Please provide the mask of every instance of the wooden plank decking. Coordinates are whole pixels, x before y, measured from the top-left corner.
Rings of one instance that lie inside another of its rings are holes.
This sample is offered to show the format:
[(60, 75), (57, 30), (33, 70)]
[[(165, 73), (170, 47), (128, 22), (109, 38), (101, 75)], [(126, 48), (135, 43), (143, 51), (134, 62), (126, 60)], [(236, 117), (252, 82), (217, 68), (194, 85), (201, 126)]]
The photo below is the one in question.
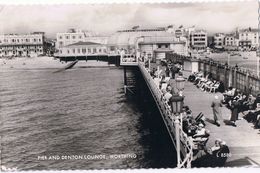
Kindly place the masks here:
[[(231, 152), (231, 157), (227, 161), (226, 166), (230, 167), (253, 166), (260, 166), (260, 129), (254, 129), (252, 124), (248, 122), (242, 118), (242, 114), (238, 115), (241, 119), (236, 122), (237, 127), (230, 126), (223, 123), (218, 127), (210, 122), (212, 121), (206, 121), (206, 127), (210, 132), (210, 138), (207, 145), (210, 146), (214, 145), (215, 138), (219, 138), (225, 141), (229, 147)], [(195, 116), (202, 112), (203, 112), (206, 118), (213, 121), (213, 115), (212, 110), (210, 106), (215, 94), (213, 93), (203, 92), (190, 82), (186, 82), (184, 91), (185, 99), (185, 105), (189, 106)], [(231, 113), (229, 109), (224, 106), (222, 109), (223, 119), (225, 120), (229, 120)], [(216, 94), (222, 98), (222, 93), (216, 93)], [(185, 77), (188, 77), (189, 73), (184, 73)]]

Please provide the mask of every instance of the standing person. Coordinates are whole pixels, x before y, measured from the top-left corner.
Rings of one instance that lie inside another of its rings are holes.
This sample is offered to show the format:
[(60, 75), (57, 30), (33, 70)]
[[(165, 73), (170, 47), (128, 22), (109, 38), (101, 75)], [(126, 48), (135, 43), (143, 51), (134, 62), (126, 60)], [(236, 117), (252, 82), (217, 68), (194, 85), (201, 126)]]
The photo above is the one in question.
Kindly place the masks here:
[(232, 126), (236, 127), (236, 124), (235, 123), (238, 117), (238, 113), (239, 105), (238, 101), (234, 100), (233, 102), (232, 100), (231, 107), (231, 116), (230, 121)]
[(174, 63), (171, 69), (172, 77), (172, 79), (175, 79), (175, 75), (178, 71), (178, 70), (175, 64)]
[(166, 77), (169, 77), (170, 75), (170, 73), (169, 75), (170, 71), (167, 65), (166, 67), (166, 71), (165, 69)]
[(220, 121), (218, 120), (222, 119), (222, 114), (221, 110), (222, 104), (218, 96), (216, 94), (215, 97), (213, 101), (212, 102), (211, 106), (213, 111), (214, 121), (217, 126), (220, 126)]

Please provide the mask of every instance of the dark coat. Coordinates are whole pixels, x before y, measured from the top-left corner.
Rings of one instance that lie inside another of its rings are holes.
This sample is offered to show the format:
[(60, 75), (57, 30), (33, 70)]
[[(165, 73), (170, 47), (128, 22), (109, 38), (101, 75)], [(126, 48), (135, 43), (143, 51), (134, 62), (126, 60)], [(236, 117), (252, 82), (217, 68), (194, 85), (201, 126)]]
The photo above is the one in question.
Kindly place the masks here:
[(231, 105), (231, 116), (230, 121), (236, 121), (238, 117), (238, 113), (240, 112), (238, 112), (239, 106), (239, 102), (237, 101), (233, 101)]

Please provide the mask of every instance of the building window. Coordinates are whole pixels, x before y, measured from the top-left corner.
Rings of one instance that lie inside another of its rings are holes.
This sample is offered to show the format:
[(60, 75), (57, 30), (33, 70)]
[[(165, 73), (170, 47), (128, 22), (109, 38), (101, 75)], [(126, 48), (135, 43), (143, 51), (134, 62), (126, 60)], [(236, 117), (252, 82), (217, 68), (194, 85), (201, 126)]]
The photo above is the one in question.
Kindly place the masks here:
[(34, 42), (36, 42), (36, 39), (33, 39)]
[(69, 36), (66, 36), (66, 39), (69, 39)]
[(88, 53), (91, 53), (91, 49), (89, 47), (88, 49)]
[(59, 39), (62, 39), (64, 37), (60, 36), (59, 35)]
[(80, 53), (80, 49), (76, 49), (78, 50), (78, 53)]
[(75, 53), (75, 49), (72, 49), (72, 52)]
[(73, 36), (72, 35), (72, 39), (75, 39), (77, 37)]
[(62, 54), (62, 50), (60, 50), (61, 55)]
[(83, 36), (79, 36), (79, 39), (83, 38), (81, 37)]
[(82, 50), (82, 53), (86, 54), (84, 53), (86, 53), (86, 49), (84, 47)]
[(59, 42), (59, 45), (62, 46), (63, 46), (63, 42)]
[(68, 55), (70, 52), (68, 49), (67, 51)]
[(93, 48), (93, 53), (96, 53), (96, 48)]

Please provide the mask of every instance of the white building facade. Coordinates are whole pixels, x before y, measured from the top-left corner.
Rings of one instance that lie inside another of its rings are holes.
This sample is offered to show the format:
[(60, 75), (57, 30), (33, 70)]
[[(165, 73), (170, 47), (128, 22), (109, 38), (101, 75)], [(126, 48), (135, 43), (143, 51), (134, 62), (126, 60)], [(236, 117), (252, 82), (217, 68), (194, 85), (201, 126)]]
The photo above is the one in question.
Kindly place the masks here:
[(161, 59), (165, 59), (166, 55), (166, 53), (171, 52), (178, 53), (176, 54), (182, 55), (186, 55), (188, 54), (188, 50), (187, 39), (183, 37), (179, 38), (173, 37), (175, 36), (169, 37), (160, 37), (152, 36), (154, 37), (145, 36), (147, 37), (143, 37), (138, 43), (138, 50), (141, 56), (148, 57), (154, 60)]
[(38, 56), (44, 54), (44, 33), (42, 32), (34, 32), (36, 33), (28, 34), (12, 34), (0, 35), (0, 57), (21, 57)]
[(239, 31), (239, 47), (243, 49), (247, 49), (256, 48), (259, 46), (259, 34), (258, 29), (254, 29), (248, 28), (249, 29), (244, 29)]
[(89, 56), (106, 55), (107, 53), (107, 49), (106, 45), (100, 44), (101, 43), (89, 42), (80, 42), (82, 41), (65, 46), (61, 48), (59, 48), (59, 53), (58, 55), (62, 57), (72, 57), (85, 56)]
[(62, 47), (79, 42), (93, 42), (102, 44), (106, 44), (107, 40), (107, 37), (99, 36), (95, 33), (89, 31), (85, 31), (79, 30), (71, 29), (67, 32), (61, 33), (57, 33), (56, 36), (56, 49), (62, 48)]
[(223, 33), (216, 33), (214, 36), (214, 43), (215, 47), (220, 48), (222, 48), (224, 46), (225, 40), (225, 34)]
[(192, 32), (190, 37), (191, 41), (190, 40), (191, 48), (194, 49), (199, 50), (206, 49), (207, 47), (207, 32), (203, 30), (197, 30), (193, 32)]

